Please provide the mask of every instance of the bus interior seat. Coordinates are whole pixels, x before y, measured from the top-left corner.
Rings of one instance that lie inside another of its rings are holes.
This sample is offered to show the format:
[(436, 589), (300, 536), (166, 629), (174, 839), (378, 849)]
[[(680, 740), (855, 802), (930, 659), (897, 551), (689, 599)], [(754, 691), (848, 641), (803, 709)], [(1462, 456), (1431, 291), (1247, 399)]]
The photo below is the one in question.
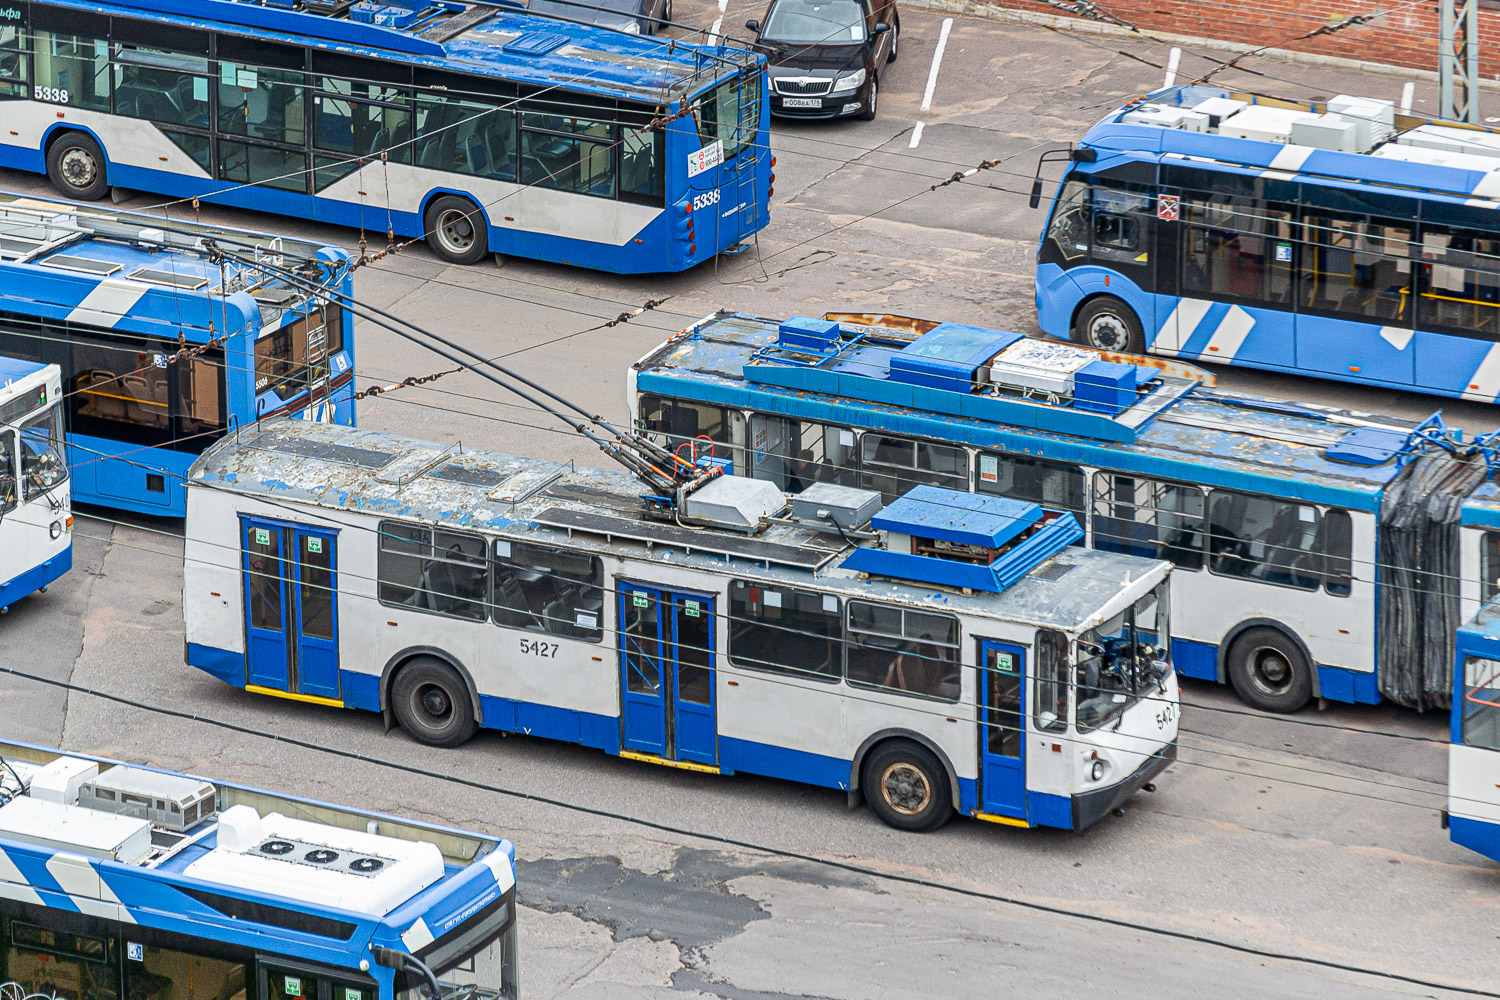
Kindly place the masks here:
[(540, 627), (541, 623), (532, 609), (520, 581), (513, 575), (507, 575), (503, 581), (497, 586), (495, 600), (497, 609), (513, 616), (511, 620), (521, 627)]
[(152, 405), (157, 403), (151, 387), (143, 377), (136, 375), (126, 375), (120, 380), (130, 401), (125, 405), (130, 421), (144, 426), (165, 427), (167, 423), (167, 413), (164, 405)]

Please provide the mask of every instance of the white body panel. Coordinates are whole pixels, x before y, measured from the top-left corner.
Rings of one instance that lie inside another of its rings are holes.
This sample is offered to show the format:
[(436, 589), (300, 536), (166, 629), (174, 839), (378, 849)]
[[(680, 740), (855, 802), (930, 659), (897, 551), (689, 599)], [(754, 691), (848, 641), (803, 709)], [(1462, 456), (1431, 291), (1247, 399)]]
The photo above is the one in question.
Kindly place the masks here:
[(1448, 784), (1449, 791), (1448, 812), (1453, 816), (1500, 824), (1500, 751), (1455, 743), (1450, 745)]
[[(18, 481), (16, 507), (0, 518), (0, 583), (7, 583), (65, 552), (71, 544), (71, 477), (47, 493), (26, 499), (24, 488)], [(62, 395), (60, 373), (56, 366), (47, 366), (44, 370), (0, 386), (0, 404), (24, 392), (45, 386), (48, 405), (55, 405)], [(19, 435), (19, 427), (33, 414), (26, 414), (3, 426)], [(53, 525), (57, 525), (57, 535), (53, 536)]]

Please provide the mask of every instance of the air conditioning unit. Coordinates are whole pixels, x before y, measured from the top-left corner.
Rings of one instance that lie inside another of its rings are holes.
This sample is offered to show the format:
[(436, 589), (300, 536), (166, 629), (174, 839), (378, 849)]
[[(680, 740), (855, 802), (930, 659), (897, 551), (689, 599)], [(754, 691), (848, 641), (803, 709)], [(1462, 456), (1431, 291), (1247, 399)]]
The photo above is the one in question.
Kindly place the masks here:
[(1361, 128), (1361, 124), (1334, 114), (1321, 114), (1311, 120), (1293, 122), (1289, 140), (1295, 144), (1324, 149), (1348, 152), (1367, 152), (1371, 148), (1367, 141), (1370, 133), (1368, 126)]
[(1222, 121), (1219, 128), (1219, 134), (1267, 142), (1286, 143), (1290, 141), (1293, 125), (1299, 122), (1309, 122), (1315, 120), (1318, 116), (1310, 112), (1259, 105), (1253, 105)]

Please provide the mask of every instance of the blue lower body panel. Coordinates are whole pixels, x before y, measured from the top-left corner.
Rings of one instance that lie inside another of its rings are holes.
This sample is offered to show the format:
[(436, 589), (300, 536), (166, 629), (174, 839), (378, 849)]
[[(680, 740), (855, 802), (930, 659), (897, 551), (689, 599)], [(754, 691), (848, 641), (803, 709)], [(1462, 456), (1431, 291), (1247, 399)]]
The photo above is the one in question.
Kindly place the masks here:
[(1028, 821), (1034, 826), (1046, 826), (1063, 829), (1073, 829), (1073, 799), (1069, 796), (1030, 792), (1027, 796), (1028, 806)]
[(620, 752), (618, 718), (503, 698), (480, 696), (484, 727), (584, 745), (612, 753)]
[(0, 585), (0, 608), (6, 608), (11, 604), (49, 585), (69, 570), (72, 565), (71, 541), (67, 548), (50, 559)]
[(186, 661), (188, 665), (201, 670), (231, 685), (243, 688), (246, 683), (246, 663), (244, 653), (188, 642), (186, 649)]
[(1218, 681), (1218, 659), (1219, 645), (1173, 637), (1171, 647), (1172, 665), (1181, 677), (1201, 680)]
[(1454, 843), (1484, 855), (1500, 863), (1500, 825), (1479, 820), (1450, 817), (1449, 822), (1450, 837)]
[(1319, 665), (1317, 669), (1319, 685), (1319, 696), (1325, 699), (1348, 703), (1377, 704), (1383, 699), (1379, 693), (1377, 678), (1375, 672), (1359, 672), (1333, 667)]
[(756, 774), (826, 787), (847, 790), (850, 782), (851, 762), (843, 759), (721, 736), (719, 740), (720, 763), (723, 770)]

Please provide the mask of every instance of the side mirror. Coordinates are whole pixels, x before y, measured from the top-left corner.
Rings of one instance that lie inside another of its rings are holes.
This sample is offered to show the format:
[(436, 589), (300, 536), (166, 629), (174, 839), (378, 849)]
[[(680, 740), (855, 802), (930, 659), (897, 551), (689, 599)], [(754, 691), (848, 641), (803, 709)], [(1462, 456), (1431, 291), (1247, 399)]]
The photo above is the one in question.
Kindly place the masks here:
[(745, 27), (750, 31), (759, 34), (760, 30), (760, 24), (758, 20), (752, 19), (745, 22)]
[(890, 25), (884, 22), (877, 22), (872, 31), (872, 38), (888, 32), (890, 29)]
[(1039, 176), (1034, 178), (1029, 198), (1029, 208), (1034, 210), (1039, 207), (1040, 200), (1043, 192), (1043, 179)]

